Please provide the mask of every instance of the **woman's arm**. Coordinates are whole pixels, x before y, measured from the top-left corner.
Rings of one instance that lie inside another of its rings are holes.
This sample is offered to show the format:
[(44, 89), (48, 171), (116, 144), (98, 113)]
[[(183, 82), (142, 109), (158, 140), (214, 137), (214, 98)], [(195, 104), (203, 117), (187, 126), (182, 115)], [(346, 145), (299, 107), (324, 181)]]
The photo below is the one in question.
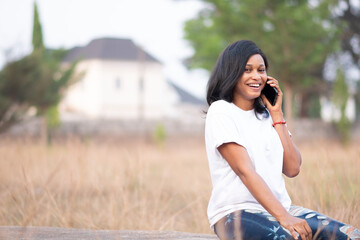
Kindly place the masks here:
[(289, 134), (289, 132), (285, 124), (278, 124), (274, 126), (274, 127), (278, 134), (282, 143), (283, 149), (284, 149), (283, 166), (283, 173), (288, 177), (294, 177), (298, 175), (300, 171), (300, 168), (302, 161), (301, 155), (298, 149), (292, 140)]
[[(274, 126), (280, 138), (284, 150), (283, 165), (283, 172), (286, 176), (290, 177), (294, 177), (298, 175), (300, 171), (300, 168), (302, 161), (301, 155), (298, 149), (292, 140), (286, 125), (284, 124), (278, 124)], [(268, 77), (270, 86), (277, 88), (278, 92), (278, 97), (275, 105), (273, 107), (266, 98), (267, 97), (262, 96), (262, 99), (270, 113), (273, 122), (277, 122), (284, 121), (283, 113), (281, 108), (282, 104), (282, 100), (283, 94), (278, 84), (277, 80), (269, 76)]]
[(254, 197), (269, 213), (277, 219), (282, 226), (289, 230), (294, 238), (297, 239), (297, 236), (295, 232), (299, 233), (302, 239), (311, 239), (312, 235), (311, 230), (306, 221), (295, 217), (291, 216), (276, 198), (271, 191), (263, 179), (256, 172), (252, 162), (245, 148), (235, 143), (226, 143), (217, 148), (219, 151), (229, 164), (232, 169), (236, 173), (247, 188)]

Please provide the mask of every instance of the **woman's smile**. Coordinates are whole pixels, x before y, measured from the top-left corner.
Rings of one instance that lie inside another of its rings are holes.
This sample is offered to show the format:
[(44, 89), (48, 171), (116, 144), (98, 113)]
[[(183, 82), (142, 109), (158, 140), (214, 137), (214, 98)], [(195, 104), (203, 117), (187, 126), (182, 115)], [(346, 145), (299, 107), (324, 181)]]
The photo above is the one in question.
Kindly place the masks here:
[(249, 83), (251, 84), (247, 84), (250, 88), (256, 91), (261, 90), (260, 86), (263, 84), (257, 83)]

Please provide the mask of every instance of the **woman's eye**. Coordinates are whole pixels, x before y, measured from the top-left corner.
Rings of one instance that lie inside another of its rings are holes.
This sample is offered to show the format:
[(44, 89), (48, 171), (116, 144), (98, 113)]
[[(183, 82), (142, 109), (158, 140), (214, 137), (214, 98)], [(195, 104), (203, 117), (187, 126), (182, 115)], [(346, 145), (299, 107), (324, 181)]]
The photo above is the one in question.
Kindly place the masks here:
[(251, 70), (252, 69), (246, 68), (245, 67), (245, 72), (250, 72)]
[(259, 72), (265, 72), (267, 70), (263, 69), (259, 69)]

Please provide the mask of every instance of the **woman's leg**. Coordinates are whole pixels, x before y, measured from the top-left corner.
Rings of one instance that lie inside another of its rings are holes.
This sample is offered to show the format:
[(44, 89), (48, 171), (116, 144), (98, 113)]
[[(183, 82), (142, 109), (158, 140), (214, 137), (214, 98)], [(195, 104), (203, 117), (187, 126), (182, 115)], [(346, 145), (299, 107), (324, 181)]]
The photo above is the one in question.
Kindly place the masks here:
[(314, 239), (334, 239), (339, 240), (356, 239), (360, 239), (360, 231), (353, 227), (337, 221), (311, 210), (304, 208), (296, 206), (292, 206), (289, 212), (294, 216), (306, 220), (312, 230)]
[(272, 216), (267, 213), (257, 212), (244, 210), (240, 210), (229, 214), (221, 219), (215, 224), (214, 228), (215, 232), (221, 240), (227, 240), (231, 239), (238, 240), (244, 239), (245, 240), (270, 239), (293, 239), (289, 232), (284, 229)]

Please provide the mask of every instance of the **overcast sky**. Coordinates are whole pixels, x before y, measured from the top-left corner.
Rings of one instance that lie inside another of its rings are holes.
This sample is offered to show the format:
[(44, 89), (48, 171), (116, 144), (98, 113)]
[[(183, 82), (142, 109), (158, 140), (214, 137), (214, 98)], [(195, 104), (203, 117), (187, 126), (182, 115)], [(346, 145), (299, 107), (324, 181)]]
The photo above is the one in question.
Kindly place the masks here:
[[(102, 37), (110, 37), (129, 38), (139, 45), (164, 64), (164, 72), (167, 78), (190, 91), (198, 96), (204, 96), (207, 75), (202, 71), (195, 71), (189, 72), (182, 66), (181, 61), (192, 54), (192, 50), (183, 37), (183, 25), (186, 20), (194, 17), (203, 5), (199, 0), (37, 0), (45, 45), (51, 48), (70, 48), (76, 46), (83, 46), (89, 43), (92, 39)], [(7, 60), (26, 54), (31, 51), (31, 44), (34, 0), (0, 0), (0, 69)]]

